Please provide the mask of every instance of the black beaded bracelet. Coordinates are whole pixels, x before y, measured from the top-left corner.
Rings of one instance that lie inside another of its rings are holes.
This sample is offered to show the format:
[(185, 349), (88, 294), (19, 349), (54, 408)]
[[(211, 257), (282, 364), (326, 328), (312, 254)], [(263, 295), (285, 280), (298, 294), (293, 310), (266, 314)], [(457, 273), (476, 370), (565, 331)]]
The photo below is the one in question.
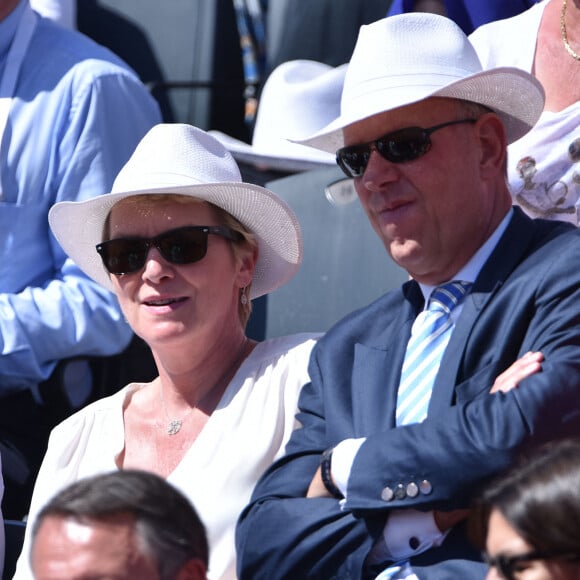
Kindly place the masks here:
[(333, 483), (331, 472), (331, 462), (333, 449), (331, 448), (326, 450), (322, 453), (320, 465), (321, 469), (321, 478), (324, 485), (328, 492), (336, 499), (343, 499), (344, 496), (338, 487)]

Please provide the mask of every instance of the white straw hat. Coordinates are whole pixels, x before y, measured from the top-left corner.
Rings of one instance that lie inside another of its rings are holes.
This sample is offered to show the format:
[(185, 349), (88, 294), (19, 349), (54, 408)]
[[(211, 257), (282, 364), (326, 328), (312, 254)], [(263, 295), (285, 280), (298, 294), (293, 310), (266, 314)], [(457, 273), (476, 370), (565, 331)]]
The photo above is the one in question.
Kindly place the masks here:
[(287, 61), (275, 68), (266, 80), (260, 97), (251, 145), (218, 131), (209, 132), (223, 143), (237, 160), (268, 169), (295, 172), (324, 167), (336, 163), (334, 155), (294, 143), (288, 140), (312, 134), (328, 124), (340, 114), (340, 101), (347, 64), (335, 67), (316, 61), (302, 59)]
[(108, 289), (114, 289), (95, 247), (102, 239), (106, 219), (112, 207), (122, 199), (141, 194), (173, 193), (190, 196), (210, 202), (231, 214), (256, 235), (259, 253), (251, 288), (252, 299), (271, 292), (285, 283), (295, 274), (302, 260), (302, 240), (297, 218), (289, 206), (272, 192), (262, 187), (242, 182), (237, 164), (231, 155), (219, 142), (202, 130), (187, 124), (160, 124), (153, 127), (144, 137), (129, 160), (117, 176), (110, 193), (80, 202), (61, 202), (54, 205), (49, 212), (49, 222), (54, 235), (65, 251), (87, 275)]
[(344, 145), (342, 130), (347, 126), (372, 116), (432, 97), (447, 97), (479, 103), (491, 109), (499, 115), (506, 127), (508, 143), (515, 141), (529, 131), (541, 115), (544, 104), (544, 92), (540, 83), (531, 75), (517, 68), (505, 67), (483, 71), (475, 50), (462, 30), (450, 19), (430, 13), (409, 13), (390, 17), (362, 26), (345, 77), (340, 116), (319, 131), (296, 141), (327, 152), (334, 152)]

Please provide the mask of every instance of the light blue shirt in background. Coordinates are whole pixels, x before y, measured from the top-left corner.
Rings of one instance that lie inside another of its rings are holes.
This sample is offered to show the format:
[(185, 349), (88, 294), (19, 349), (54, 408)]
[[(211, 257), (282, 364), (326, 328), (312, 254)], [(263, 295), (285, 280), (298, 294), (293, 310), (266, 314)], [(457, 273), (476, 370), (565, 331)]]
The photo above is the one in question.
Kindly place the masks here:
[[(58, 201), (84, 199), (109, 192), (115, 177), (146, 132), (162, 119), (157, 104), (133, 72), (112, 53), (76, 31), (68, 30), (40, 17), (21, 69), (0, 151), (0, 172), (3, 194), (0, 204), (0, 396), (10, 390), (32, 386), (49, 376), (60, 359), (83, 355), (108, 355), (118, 353), (128, 344), (132, 334), (124, 320), (115, 297), (85, 276), (66, 256), (49, 231), (47, 216), (49, 208)], [(0, 79), (4, 70), (8, 51), (27, 0), (23, 0), (13, 13), (0, 23)]]

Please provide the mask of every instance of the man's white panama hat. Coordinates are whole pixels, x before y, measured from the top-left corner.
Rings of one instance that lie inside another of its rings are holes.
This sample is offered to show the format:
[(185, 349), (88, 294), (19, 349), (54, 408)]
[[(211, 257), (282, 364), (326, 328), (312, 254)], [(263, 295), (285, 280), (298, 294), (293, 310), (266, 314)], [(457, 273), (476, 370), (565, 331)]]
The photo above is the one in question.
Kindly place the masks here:
[(260, 186), (242, 182), (238, 166), (229, 152), (215, 139), (202, 130), (189, 124), (157, 124), (144, 137), (129, 160), (119, 173), (110, 193), (80, 202), (65, 201), (55, 204), (49, 212), (49, 222), (54, 235), (65, 251), (87, 275), (109, 290), (114, 289), (95, 247), (102, 239), (106, 219), (113, 206), (123, 199), (137, 195), (172, 193), (191, 196), (211, 203), (227, 211), (255, 234), (258, 243), (259, 253), (251, 288), (251, 297), (255, 298), (275, 290), (291, 279), (298, 269), (302, 259), (302, 240), (298, 220), (289, 206), (272, 192)]
[(316, 133), (303, 136), (298, 142), (328, 152), (334, 152), (344, 146), (343, 129), (352, 124), (375, 115), (414, 103), (430, 97), (445, 97), (465, 100), (481, 104), (496, 112), (505, 124), (508, 143), (514, 142), (530, 130), (541, 115), (544, 104), (544, 92), (540, 83), (530, 74), (517, 68), (507, 67), (483, 70), (475, 50), (462, 30), (448, 18), (430, 13), (410, 13), (385, 18), (371, 24), (362, 26), (345, 77), (340, 116)]
[(339, 115), (342, 90), (346, 68), (346, 64), (336, 67), (320, 62), (306, 59), (298, 59), (285, 62), (276, 67), (268, 77), (261, 92), (251, 145), (218, 131), (210, 131), (232, 154), (237, 161), (249, 163), (267, 169), (291, 172), (297, 172), (331, 166), (335, 164), (335, 155), (291, 142), (291, 139), (311, 134), (325, 126)]

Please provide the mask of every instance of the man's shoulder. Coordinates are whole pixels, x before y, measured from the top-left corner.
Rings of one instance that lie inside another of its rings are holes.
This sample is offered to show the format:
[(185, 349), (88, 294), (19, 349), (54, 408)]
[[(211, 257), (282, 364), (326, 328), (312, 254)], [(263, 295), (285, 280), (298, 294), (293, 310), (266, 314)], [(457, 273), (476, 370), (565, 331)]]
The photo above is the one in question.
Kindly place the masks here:
[(516, 227), (506, 230), (505, 238), (509, 243), (510, 237), (515, 244), (524, 236), (529, 234), (529, 253), (538, 253), (541, 259), (551, 260), (556, 258), (555, 252), (574, 255), (578, 253), (578, 246), (580, 246), (580, 229), (569, 223), (556, 220), (536, 219), (532, 219), (525, 216), (524, 220), (520, 219)]

